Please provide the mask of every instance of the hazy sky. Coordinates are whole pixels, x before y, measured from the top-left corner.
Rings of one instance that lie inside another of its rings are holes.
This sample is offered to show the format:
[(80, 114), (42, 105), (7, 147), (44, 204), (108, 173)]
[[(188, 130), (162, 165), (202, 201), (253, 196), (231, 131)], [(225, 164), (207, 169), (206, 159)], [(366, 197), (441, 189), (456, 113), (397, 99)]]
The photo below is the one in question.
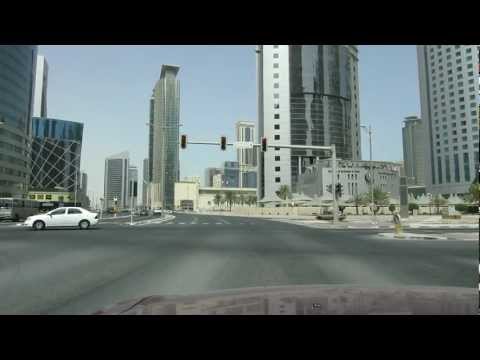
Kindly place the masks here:
[[(181, 93), (180, 121), (184, 125), (180, 132), (189, 135), (189, 139), (216, 139), (224, 134), (233, 141), (235, 122), (239, 120), (257, 121), (256, 79), (255, 46), (105, 46), (40, 46), (39, 53), (45, 56), (49, 64), (48, 95), (48, 117), (84, 122), (84, 135), (81, 167), (89, 176), (89, 190), (102, 197), (103, 191), (104, 159), (109, 156), (126, 150), (130, 152), (131, 164), (138, 166), (141, 184), (143, 159), (148, 155), (148, 137), (149, 100), (153, 88), (159, 77), (162, 64), (172, 64), (181, 66), (179, 74)], [(410, 115), (420, 115), (418, 81), (415, 46), (359, 46), (360, 116), (362, 124), (372, 124), (374, 131), (373, 151), (375, 160), (403, 160), (401, 130), (403, 118)], [(203, 180), (205, 167), (218, 166), (224, 160), (236, 160), (234, 149), (224, 152), (211, 147), (192, 146), (180, 153), (181, 177), (197, 175)], [(369, 159), (367, 136), (362, 136), (362, 158)]]

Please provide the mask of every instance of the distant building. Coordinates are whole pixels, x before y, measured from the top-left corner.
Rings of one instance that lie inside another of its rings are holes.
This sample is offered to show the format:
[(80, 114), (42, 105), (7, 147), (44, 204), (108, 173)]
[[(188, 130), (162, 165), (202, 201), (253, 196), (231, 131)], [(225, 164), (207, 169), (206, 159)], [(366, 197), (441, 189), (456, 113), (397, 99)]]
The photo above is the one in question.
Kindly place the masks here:
[[(337, 160), (337, 182), (343, 185), (343, 195), (341, 200), (345, 201), (353, 199), (357, 195), (368, 194), (370, 191), (370, 161)], [(327, 197), (333, 196), (328, 187), (332, 184), (332, 177), (331, 160), (325, 159), (319, 161), (319, 163), (307, 167), (305, 172), (299, 178), (299, 192), (303, 193), (311, 197)], [(400, 164), (391, 162), (373, 161), (373, 181), (374, 188), (378, 188), (385, 192), (389, 193), (391, 199), (399, 200), (400, 174)]]
[(425, 148), (425, 183), (427, 193), (446, 195), (462, 195), (468, 193), (469, 188), (475, 178), (477, 166), (479, 162), (479, 125), (478, 121), (479, 111), (479, 45), (417, 45), (417, 53), (419, 76), (421, 112), (421, 118), (425, 128), (423, 141)]
[(29, 146), (31, 139), (31, 135), (33, 104), (33, 96), (36, 62), (38, 46), (34, 45), (0, 45), (0, 52), (0, 168), (0, 197), (26, 197), (28, 188), (31, 171), (29, 158), (30, 154)]
[(80, 170), (83, 135), (83, 124), (81, 123), (56, 119), (34, 117), (32, 121), (32, 144), (31, 159), (32, 173), (30, 181), (30, 190), (35, 191), (57, 191), (75, 192), (75, 185), (78, 192), (80, 188), (82, 179)]
[[(237, 149), (237, 160), (239, 167), (239, 187), (256, 187), (256, 179), (253, 181), (253, 175), (245, 175), (248, 173), (256, 172), (257, 168), (257, 154), (256, 149), (253, 148), (249, 149)], [(256, 142), (255, 125), (253, 122), (242, 121), (238, 121), (235, 126), (236, 138), (236, 142)], [(255, 183), (255, 186), (247, 186), (253, 183)], [(247, 180), (243, 179), (247, 176)]]
[(179, 148), (178, 144), (179, 134), (180, 100), (180, 84), (177, 78), (179, 67), (170, 65), (162, 65), (160, 78), (154, 87), (152, 96), (150, 100), (150, 120), (149, 165), (151, 201), (152, 208), (162, 208), (173, 209), (174, 205), (174, 185), (179, 179)]
[(238, 162), (230, 161), (225, 161), (223, 164), (223, 176), (222, 187), (233, 188), (238, 188), (239, 186), (239, 166)]
[(107, 209), (111, 208), (124, 209), (129, 208), (128, 201), (128, 188), (129, 152), (123, 152), (107, 158), (105, 161), (104, 188), (104, 202)]
[(249, 171), (247, 172), (243, 172), (242, 177), (242, 187), (247, 188), (256, 188), (257, 186), (257, 172), (255, 171)]
[(143, 172), (142, 193), (142, 204), (143, 206), (148, 208), (150, 207), (149, 202), (149, 184), (150, 180), (149, 171), (149, 160), (150, 159), (146, 158), (143, 161)]
[(182, 181), (189, 182), (194, 182), (199, 184), (200, 186), (200, 177), (198, 176), (190, 176), (188, 177), (184, 177), (184, 180)]
[(205, 169), (205, 186), (208, 187), (212, 187), (213, 185), (213, 179), (214, 175), (221, 174), (222, 174), (222, 169), (218, 168), (214, 168), (210, 167), (210, 168)]
[(35, 79), (34, 90), (33, 117), (47, 117), (47, 96), (48, 74), (48, 64), (44, 56), (38, 55), (36, 58), (36, 74)]
[[(133, 166), (130, 165), (128, 171), (128, 205), (129, 209), (132, 205), (134, 209), (135, 208), (137, 207), (138, 195), (138, 171), (137, 167)], [(135, 196), (135, 192), (137, 192), (137, 196)], [(133, 199), (133, 204), (132, 201), (132, 197)]]
[(220, 174), (215, 174), (213, 177), (213, 183), (211, 187), (218, 188), (222, 188), (223, 184), (223, 174), (219, 173)]
[(199, 191), (200, 185), (198, 182), (184, 181), (175, 183), (175, 209), (189, 210), (193, 211), (198, 209), (199, 195)]
[(425, 155), (424, 130), (422, 121), (416, 116), (411, 116), (406, 118), (405, 117), (404, 126), (402, 130), (404, 164), (404, 169), (408, 184), (420, 186), (425, 184)]

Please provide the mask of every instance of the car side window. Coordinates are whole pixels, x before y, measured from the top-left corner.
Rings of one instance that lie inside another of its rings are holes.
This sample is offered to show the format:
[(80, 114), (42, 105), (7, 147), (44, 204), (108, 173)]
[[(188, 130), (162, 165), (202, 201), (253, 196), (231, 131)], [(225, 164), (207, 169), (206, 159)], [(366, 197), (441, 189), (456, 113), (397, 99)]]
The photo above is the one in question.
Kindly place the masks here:
[(54, 210), (51, 214), (50, 212), (50, 215), (58, 215), (65, 214), (65, 209), (59, 209), (55, 211)]
[(68, 214), (82, 214), (82, 212), (78, 209), (68, 209)]

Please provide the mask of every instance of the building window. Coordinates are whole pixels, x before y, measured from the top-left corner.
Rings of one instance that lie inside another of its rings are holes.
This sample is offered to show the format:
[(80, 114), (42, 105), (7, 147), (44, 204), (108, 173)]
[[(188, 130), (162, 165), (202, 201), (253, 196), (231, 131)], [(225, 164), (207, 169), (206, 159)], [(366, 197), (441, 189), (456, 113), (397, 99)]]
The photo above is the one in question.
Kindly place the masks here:
[(280, 135), (275, 135), (274, 138), (276, 140), (280, 140)]
[(275, 167), (275, 171), (278, 172), (282, 171), (281, 170), (281, 168), (279, 167)]
[(274, 88), (278, 89), (279, 87), (279, 83), (274, 83)]
[(34, 200), (35, 200), (35, 195), (29, 195), (29, 199)]
[(274, 99), (278, 99), (279, 98), (279, 94), (278, 93), (274, 93)]
[(274, 73), (273, 75), (274, 79), (278, 79), (279, 77), (279, 73)]
[(464, 144), (463, 146), (462, 144), (462, 149), (465, 150), (469, 149), (468, 148), (468, 144)]
[[(459, 165), (459, 161), (458, 154), (454, 154), (454, 172), (455, 182), (460, 182), (460, 176)], [(457, 150), (456, 148), (455, 150)]]
[(467, 48), (466, 51), (466, 53), (471, 53), (472, 48), (471, 50), (471, 48)]
[(462, 134), (466, 134), (467, 133), (467, 129), (465, 128), (461, 130)]
[(275, 68), (279, 68), (279, 64), (278, 63), (274, 63), (273, 66)]
[(42, 194), (38, 194), (37, 196), (37, 200), (44, 200), (44, 195)]
[(462, 71), (462, 66), (461, 68), (460, 66), (456, 68), (456, 70), (457, 72)]
[(278, 59), (279, 58), (279, 54), (278, 53), (274, 53), (273, 56), (273, 58)]
[(462, 141), (467, 141), (467, 136), (463, 136), (462, 139)]
[(276, 151), (280, 151), (280, 148), (279, 147), (275, 147), (274, 151), (275, 150)]
[(470, 100), (474, 100), (476, 96), (474, 95), (470, 95)]
[(464, 171), (465, 181), (470, 181), (470, 172), (469, 159), (469, 155), (468, 153), (464, 153), (463, 155), (464, 165)]
[(275, 161), (280, 161), (280, 156), (275, 156)]
[(45, 194), (45, 199), (48, 200), (52, 200), (52, 195), (51, 194), (47, 194), (46, 196)]
[(274, 109), (279, 109), (280, 106), (279, 103), (275, 103), (274, 105)]
[(275, 124), (274, 127), (275, 130), (280, 130), (280, 124)]
[(274, 50), (275, 49), (278, 49), (279, 47), (279, 45), (273, 45)]
[(280, 183), (281, 182), (281, 178), (280, 177), (276, 177), (275, 180), (276, 183)]
[(441, 184), (443, 183), (442, 165), (441, 161), (441, 157), (437, 157), (438, 173), (438, 183)]

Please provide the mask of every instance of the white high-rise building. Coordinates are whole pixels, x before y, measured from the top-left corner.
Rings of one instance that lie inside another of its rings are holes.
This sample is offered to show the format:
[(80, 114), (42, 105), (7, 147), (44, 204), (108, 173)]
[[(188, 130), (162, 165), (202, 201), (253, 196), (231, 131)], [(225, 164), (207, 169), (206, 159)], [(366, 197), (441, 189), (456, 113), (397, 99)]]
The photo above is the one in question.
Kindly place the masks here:
[(410, 116), (405, 118), (404, 122), (404, 126), (402, 129), (403, 151), (404, 157), (404, 169), (408, 184), (421, 186), (425, 184), (425, 149), (423, 135), (424, 137), (424, 129), (422, 120), (415, 116)]
[[(253, 176), (250, 182), (256, 183), (257, 158), (256, 149), (252, 148), (250, 149), (244, 148), (246, 149), (237, 149), (237, 160), (239, 167), (239, 187), (252, 187), (248, 180)], [(236, 138), (236, 142), (256, 142), (255, 131), (255, 125), (253, 122), (243, 121), (238, 121), (235, 126)]]
[(36, 71), (34, 88), (34, 92), (33, 117), (47, 117), (47, 96), (48, 74), (48, 64), (44, 56), (40, 55), (37, 55), (36, 62)]
[(476, 177), (476, 166), (479, 160), (479, 138), (478, 129), (479, 93), (479, 72), (478, 45), (419, 45), (417, 49), (422, 120), (424, 121), (425, 165), (426, 191), (434, 195), (465, 194)]
[[(358, 73), (358, 51), (355, 45), (259, 45), (257, 49), (258, 97), (258, 142), (264, 135), (268, 140), (268, 144), (305, 145), (328, 146), (335, 143), (338, 158), (356, 160), (361, 158)], [(281, 185), (287, 185), (293, 192), (297, 191), (298, 177), (307, 167), (318, 159), (331, 157), (330, 153), (322, 151), (279, 149), (269, 148), (267, 152), (259, 154), (258, 185), (258, 199), (273, 198)]]

